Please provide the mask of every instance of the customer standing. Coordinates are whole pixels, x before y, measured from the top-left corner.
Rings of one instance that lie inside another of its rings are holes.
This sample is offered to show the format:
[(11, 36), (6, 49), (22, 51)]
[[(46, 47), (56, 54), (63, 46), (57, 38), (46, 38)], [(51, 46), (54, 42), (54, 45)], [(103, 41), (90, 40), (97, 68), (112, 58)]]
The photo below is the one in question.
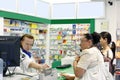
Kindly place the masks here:
[(80, 56), (76, 57), (74, 62), (73, 63), (74, 72), (75, 76), (72, 76), (61, 74), (67, 78), (67, 80), (107, 80), (106, 78), (110, 78), (108, 80), (113, 80), (113, 78), (111, 74), (107, 71), (106, 70), (103, 57), (100, 51), (97, 46), (97, 45), (99, 42), (100, 37), (98, 33), (93, 33), (92, 35), (88, 33), (87, 34), (83, 34), (82, 38), (81, 36), (81, 41), (80, 46), (82, 50), (82, 54), (81, 52)]
[[(104, 32), (106, 31), (102, 32), (101, 31), (100, 36), (101, 36), (100, 43), (102, 47), (102, 50), (101, 51), (104, 57), (104, 60), (106, 68), (113, 74), (114, 74), (113, 64), (113, 60), (115, 57), (115, 51), (116, 47), (114, 42), (111, 43), (112, 39), (111, 34), (108, 32)], [(110, 47), (110, 45), (111, 45), (111, 46)]]
[[(95, 38), (95, 35), (93, 37), (93, 34), (92, 35), (90, 34), (84, 34), (82, 38), (81, 39), (81, 44), (80, 44), (82, 51), (82, 55), (81, 53), (80, 59), (76, 58), (73, 64), (75, 76), (75, 80), (106, 80), (105, 77), (104, 73), (103, 73), (105, 70), (103, 57), (100, 51), (95, 45), (99, 43), (100, 36), (98, 37), (97, 35)], [(98, 33), (93, 33), (95, 34), (96, 34)]]

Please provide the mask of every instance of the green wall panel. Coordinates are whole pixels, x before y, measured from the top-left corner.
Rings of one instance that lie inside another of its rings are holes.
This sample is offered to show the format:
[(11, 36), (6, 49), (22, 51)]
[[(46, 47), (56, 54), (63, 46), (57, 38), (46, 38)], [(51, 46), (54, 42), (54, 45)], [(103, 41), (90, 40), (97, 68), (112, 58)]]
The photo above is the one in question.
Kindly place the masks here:
[(84, 23), (82, 24), (86, 23), (90, 23), (90, 31), (92, 34), (95, 30), (95, 19), (53, 19), (52, 21), (51, 19), (51, 24), (73, 24), (82, 23), (80, 24)]
[(77, 23), (90, 23), (92, 19), (61, 19), (57, 20), (59, 19), (53, 19), (55, 20), (51, 20), (51, 24), (64, 24)]
[(50, 24), (71, 24), (84, 23), (90, 23), (90, 31), (91, 33), (95, 31), (95, 19), (50, 19), (52, 20), (48, 19), (42, 18), (28, 15), (22, 14), (11, 12), (0, 10), (0, 16), (6, 18), (15, 19), (28, 21), (41, 23)]

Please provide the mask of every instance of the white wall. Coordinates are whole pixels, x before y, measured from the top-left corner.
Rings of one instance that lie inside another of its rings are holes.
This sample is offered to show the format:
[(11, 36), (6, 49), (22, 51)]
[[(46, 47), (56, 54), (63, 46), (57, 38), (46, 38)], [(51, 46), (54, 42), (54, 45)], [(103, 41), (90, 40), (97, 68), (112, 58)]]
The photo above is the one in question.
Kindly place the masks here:
[[(118, 1), (114, 0), (104, 0), (106, 3), (106, 15), (104, 19), (103, 18), (99, 19), (96, 19), (95, 27), (95, 31), (100, 32), (105, 30), (110, 32), (112, 36), (113, 41), (116, 41), (116, 28), (119, 27), (120, 27), (120, 15), (119, 17), (120, 11), (120, 1), (116, 0)], [(113, 5), (111, 7), (108, 3), (108, 1), (113, 1)], [(104, 23), (103, 26), (107, 26), (107, 28), (106, 29), (102, 29), (101, 24)], [(0, 29), (0, 35), (4, 33), (1, 31), (3, 29)], [(4, 25), (2, 24), (4, 23), (0, 22), (0, 25)], [(97, 0), (99, 1), (101, 0)], [(0, 19), (2, 21), (1, 18)]]
[(120, 28), (120, 1), (117, 1), (117, 5), (116, 3), (117, 7), (117, 27)]
[[(106, 4), (105, 3), (106, 7), (106, 17), (103, 19), (96, 19), (95, 26), (95, 31), (98, 32), (106, 31), (110, 32), (112, 36), (112, 40), (116, 42), (116, 34), (117, 20), (117, 16), (116, 12), (118, 7), (117, 6), (116, 4), (119, 2), (115, 0), (112, 0), (113, 1), (113, 5), (109, 5), (108, 2), (109, 1), (111, 0), (106, 0), (105, 2)], [(101, 29), (103, 28), (102, 25), (103, 22), (105, 24), (103, 26), (106, 26), (105, 29)]]
[(3, 17), (0, 17), (0, 35), (1, 35), (5, 34), (3, 32), (3, 28), (4, 22)]

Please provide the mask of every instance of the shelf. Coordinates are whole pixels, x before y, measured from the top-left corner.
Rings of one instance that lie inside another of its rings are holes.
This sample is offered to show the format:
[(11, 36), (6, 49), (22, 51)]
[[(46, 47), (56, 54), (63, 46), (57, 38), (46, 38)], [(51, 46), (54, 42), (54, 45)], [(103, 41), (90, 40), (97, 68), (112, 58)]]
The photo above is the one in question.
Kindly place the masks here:
[(47, 30), (47, 25), (45, 24), (38, 23), (25, 21), (10, 19), (4, 19), (4, 24), (5, 22), (4, 27), (4, 33), (5, 35), (9, 35), (16, 36), (17, 35), (18, 36), (22, 36), (24, 34), (32, 34), (33, 35), (35, 40), (34, 39), (34, 44), (32, 48), (33, 50), (37, 50), (41, 51), (45, 50), (45, 51), (44, 51), (46, 55), (46, 40)]
[[(85, 29), (86, 25), (83, 27), (84, 23), (81, 28), (80, 24), (54, 24), (56, 25), (51, 25), (50, 30), (50, 53), (51, 55), (49, 56), (55, 55), (56, 52), (58, 56), (58, 54), (61, 55), (63, 54), (63, 56), (65, 51), (66, 53), (69, 49), (73, 49), (76, 50), (77, 49), (76, 46), (80, 46), (78, 44), (80, 41), (80, 36), (84, 33), (81, 31), (80, 33), (80, 30), (87, 30)], [(73, 25), (74, 25), (78, 28), (74, 29), (73, 29)], [(88, 32), (89, 30), (85, 31), (83, 32)]]

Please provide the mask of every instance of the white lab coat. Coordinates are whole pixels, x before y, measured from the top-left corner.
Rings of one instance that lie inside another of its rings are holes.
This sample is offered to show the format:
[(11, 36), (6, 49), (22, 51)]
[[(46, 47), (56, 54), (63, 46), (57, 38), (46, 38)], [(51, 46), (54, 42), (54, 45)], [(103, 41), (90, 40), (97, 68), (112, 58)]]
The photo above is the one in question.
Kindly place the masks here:
[(36, 72), (36, 70), (31, 68), (29, 68), (29, 64), (32, 62), (35, 62), (34, 58), (32, 56), (30, 57), (21, 50), (23, 49), (20, 49), (20, 66), (18, 67), (16, 67), (15, 72), (16, 72), (20, 73), (18, 72), (22, 73), (35, 72)]

